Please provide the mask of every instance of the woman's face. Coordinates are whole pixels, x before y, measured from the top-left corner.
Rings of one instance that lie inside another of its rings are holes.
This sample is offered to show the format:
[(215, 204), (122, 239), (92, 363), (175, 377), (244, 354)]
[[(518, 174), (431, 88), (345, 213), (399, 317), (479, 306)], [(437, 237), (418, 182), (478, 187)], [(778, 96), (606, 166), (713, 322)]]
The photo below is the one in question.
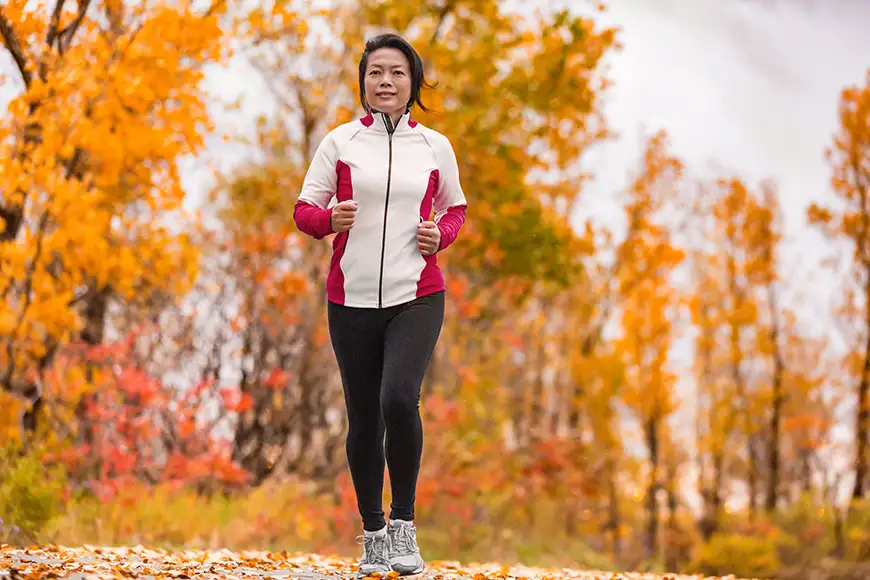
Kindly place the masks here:
[(410, 99), (411, 85), (411, 78), (409, 62), (402, 52), (393, 48), (381, 48), (371, 53), (368, 58), (365, 74), (365, 89), (366, 99), (370, 107), (378, 111), (391, 115), (399, 113), (403, 114)]

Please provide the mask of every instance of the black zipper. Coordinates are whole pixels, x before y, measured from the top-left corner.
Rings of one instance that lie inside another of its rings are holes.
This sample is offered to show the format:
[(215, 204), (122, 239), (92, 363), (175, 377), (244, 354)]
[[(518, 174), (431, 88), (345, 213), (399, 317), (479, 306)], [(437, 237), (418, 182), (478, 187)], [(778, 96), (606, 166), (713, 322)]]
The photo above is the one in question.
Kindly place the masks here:
[(390, 116), (382, 114), (388, 133), (388, 144), (389, 150), (388, 173), (384, 211), (381, 257), (380, 262), (379, 289), (379, 308), (383, 308), (383, 281), (385, 253), (387, 218), (390, 193), (392, 158), (392, 138), (394, 129)]

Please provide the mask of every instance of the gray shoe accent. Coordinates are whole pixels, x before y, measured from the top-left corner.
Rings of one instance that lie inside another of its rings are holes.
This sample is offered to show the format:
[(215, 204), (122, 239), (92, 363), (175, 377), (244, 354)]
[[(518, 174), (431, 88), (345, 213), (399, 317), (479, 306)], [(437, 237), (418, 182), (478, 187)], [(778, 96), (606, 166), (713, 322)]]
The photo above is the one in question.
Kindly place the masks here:
[(363, 543), (363, 554), (359, 563), (358, 569), (357, 578), (362, 578), (374, 573), (378, 573), (385, 578), (388, 573), (392, 570), (389, 559), (391, 551), (390, 546), (391, 539), (387, 531), (371, 532), (366, 531), (362, 536), (356, 536), (357, 543)]
[(416, 539), (416, 528), (413, 522), (398, 520), (391, 520), (388, 529), (391, 550), (389, 559), (392, 569), (402, 575), (409, 575), (420, 574), (426, 569)]

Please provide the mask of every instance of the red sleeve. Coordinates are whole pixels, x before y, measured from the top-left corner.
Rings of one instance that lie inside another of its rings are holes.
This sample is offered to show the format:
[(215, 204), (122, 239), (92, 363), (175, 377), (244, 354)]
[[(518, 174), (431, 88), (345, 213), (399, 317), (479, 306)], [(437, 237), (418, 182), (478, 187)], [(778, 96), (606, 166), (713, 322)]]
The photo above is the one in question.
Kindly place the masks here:
[(442, 216), (436, 222), (441, 234), (441, 238), (439, 251), (446, 248), (455, 241), (465, 221), (466, 209), (465, 204), (448, 208)]
[(334, 233), (331, 224), (331, 209), (323, 209), (302, 200), (298, 200), (294, 207), (294, 220), (298, 229), (302, 232), (317, 239), (321, 239), (330, 234)]

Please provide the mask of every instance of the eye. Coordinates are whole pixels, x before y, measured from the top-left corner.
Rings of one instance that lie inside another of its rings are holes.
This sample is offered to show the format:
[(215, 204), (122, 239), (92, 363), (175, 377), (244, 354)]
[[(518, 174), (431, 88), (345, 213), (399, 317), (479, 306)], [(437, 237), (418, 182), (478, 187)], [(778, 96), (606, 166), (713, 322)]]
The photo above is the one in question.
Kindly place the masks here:
[(405, 74), (404, 71), (400, 70), (398, 70), (394, 73), (399, 76), (403, 76)]

